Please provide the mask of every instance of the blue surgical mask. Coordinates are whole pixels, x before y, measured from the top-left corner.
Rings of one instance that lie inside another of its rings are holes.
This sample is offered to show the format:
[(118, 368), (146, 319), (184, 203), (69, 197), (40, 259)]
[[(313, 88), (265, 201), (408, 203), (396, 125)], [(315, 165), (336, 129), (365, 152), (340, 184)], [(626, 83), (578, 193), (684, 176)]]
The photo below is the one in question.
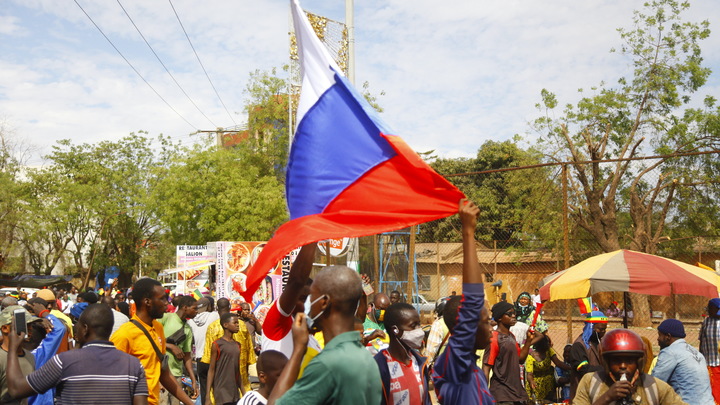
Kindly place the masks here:
[(308, 295), (304, 304), (304, 311), (306, 315), (306, 319), (307, 325), (309, 330), (312, 330), (313, 325), (316, 319), (320, 317), (324, 312), (324, 310), (319, 313), (313, 317), (310, 313), (312, 305), (327, 295), (322, 295), (313, 301), (311, 301), (310, 295)]

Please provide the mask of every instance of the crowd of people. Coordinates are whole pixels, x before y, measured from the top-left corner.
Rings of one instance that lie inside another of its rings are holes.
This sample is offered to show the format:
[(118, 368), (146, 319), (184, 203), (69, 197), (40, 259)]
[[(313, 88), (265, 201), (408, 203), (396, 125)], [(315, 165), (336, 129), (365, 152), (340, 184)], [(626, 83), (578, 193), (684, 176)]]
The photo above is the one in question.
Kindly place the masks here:
[(169, 300), (168, 292), (156, 279), (140, 278), (125, 292), (109, 288), (103, 293), (42, 289), (31, 297), (19, 292), (1, 299), (0, 404), (199, 404), (203, 405), (316, 404), (514, 404), (566, 402), (576, 404), (720, 404), (720, 297), (710, 300), (700, 334), (699, 351), (686, 342), (683, 322), (667, 318), (657, 328), (658, 357), (652, 355), (652, 344), (629, 329), (608, 329), (608, 316), (596, 310), (586, 315), (583, 331), (573, 343), (556, 352), (548, 333), (548, 326), (536, 308), (538, 294), (522, 293), (513, 304), (502, 301), (488, 308), (475, 246), (478, 207), (464, 199), (459, 205), (463, 242), (463, 286), (461, 295), (454, 294), (437, 307), (438, 316), (426, 337), (417, 309), (403, 300), (399, 292), (367, 294), (366, 283), (356, 271), (343, 266), (327, 266), (310, 279), (316, 244), (302, 247), (290, 271), (284, 290), (259, 320), (248, 302), (234, 309), (227, 298), (176, 296)]

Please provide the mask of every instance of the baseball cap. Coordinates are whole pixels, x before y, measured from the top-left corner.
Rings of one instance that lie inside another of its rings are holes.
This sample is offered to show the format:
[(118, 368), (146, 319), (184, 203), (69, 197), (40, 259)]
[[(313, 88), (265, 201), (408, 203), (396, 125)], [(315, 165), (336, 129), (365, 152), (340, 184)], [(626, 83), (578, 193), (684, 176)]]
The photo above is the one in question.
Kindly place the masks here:
[(15, 310), (20, 309), (26, 312), (26, 324), (39, 320), (40, 318), (34, 316), (27, 312), (27, 310), (23, 307), (18, 305), (14, 305), (6, 308), (0, 312), (0, 325), (7, 325), (11, 323), (13, 318), (13, 314)]
[(38, 291), (36, 296), (45, 300), (49, 302), (54, 300), (56, 299), (55, 295), (51, 290), (47, 289), (43, 289)]

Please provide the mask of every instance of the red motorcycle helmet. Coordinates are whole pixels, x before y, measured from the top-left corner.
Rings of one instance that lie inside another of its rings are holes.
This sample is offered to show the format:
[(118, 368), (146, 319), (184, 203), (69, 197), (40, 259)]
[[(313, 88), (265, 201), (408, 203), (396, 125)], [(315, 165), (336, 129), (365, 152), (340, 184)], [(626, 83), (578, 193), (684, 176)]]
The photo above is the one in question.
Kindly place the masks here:
[(619, 354), (626, 355), (636, 355), (640, 357), (644, 356), (644, 345), (640, 336), (636, 333), (628, 329), (615, 329), (606, 333), (602, 339), (600, 345), (600, 354), (604, 357), (607, 355)]

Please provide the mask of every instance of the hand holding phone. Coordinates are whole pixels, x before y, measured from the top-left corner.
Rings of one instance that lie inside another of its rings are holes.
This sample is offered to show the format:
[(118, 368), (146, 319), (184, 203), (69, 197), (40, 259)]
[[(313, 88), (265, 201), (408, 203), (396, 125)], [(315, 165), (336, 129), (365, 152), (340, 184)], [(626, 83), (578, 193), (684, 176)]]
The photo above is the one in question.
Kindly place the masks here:
[(15, 334), (19, 335), (23, 333), (27, 334), (26, 313), (25, 309), (17, 309), (13, 311), (13, 319)]

